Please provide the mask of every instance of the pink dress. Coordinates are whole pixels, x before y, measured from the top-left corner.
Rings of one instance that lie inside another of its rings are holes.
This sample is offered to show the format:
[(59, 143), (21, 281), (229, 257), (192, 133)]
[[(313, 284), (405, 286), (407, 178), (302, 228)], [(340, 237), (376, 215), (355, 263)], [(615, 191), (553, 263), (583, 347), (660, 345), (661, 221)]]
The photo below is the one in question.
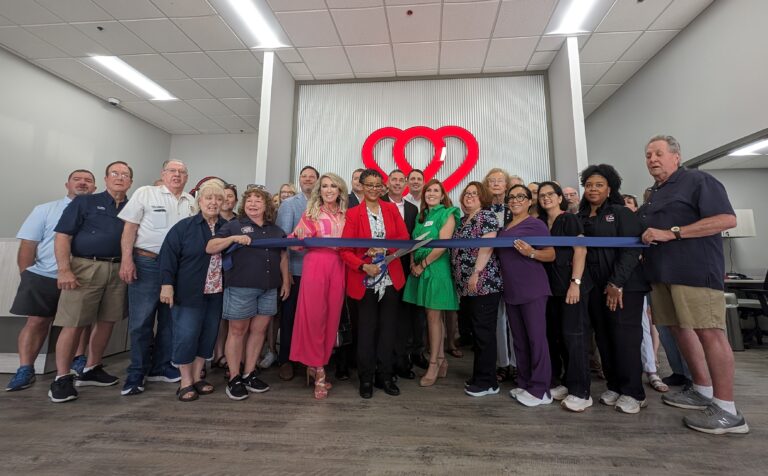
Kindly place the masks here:
[[(345, 267), (336, 248), (309, 248), (303, 260), (302, 278), (299, 292), (291, 345), (290, 360), (302, 363), (311, 367), (319, 367), (328, 364), (335, 342), (344, 300), (345, 284)], [(336, 238), (341, 236), (344, 226), (344, 215), (340, 213), (332, 213), (322, 207), (320, 215), (316, 221), (304, 214), (296, 228), (304, 228), (304, 237)]]

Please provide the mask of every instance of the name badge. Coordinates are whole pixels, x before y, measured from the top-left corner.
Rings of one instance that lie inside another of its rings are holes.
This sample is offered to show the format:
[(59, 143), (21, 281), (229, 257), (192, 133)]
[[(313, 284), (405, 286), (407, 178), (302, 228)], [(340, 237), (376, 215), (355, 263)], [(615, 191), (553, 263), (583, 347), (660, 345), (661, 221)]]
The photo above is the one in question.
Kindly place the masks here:
[(245, 234), (252, 233), (254, 232), (254, 228), (251, 226), (245, 226), (241, 228), (241, 233)]
[(97, 206), (95, 207), (99, 210), (105, 211), (106, 209), (105, 207), (101, 206)]
[(426, 227), (431, 226), (435, 223), (432, 221), (426, 221), (424, 225)]

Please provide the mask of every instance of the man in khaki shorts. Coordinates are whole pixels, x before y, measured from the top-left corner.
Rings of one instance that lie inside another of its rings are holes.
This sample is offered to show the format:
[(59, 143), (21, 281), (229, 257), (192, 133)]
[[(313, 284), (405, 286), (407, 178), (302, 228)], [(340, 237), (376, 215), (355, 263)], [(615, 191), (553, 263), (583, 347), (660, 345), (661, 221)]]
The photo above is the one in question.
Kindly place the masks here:
[(724, 262), (721, 232), (736, 225), (736, 218), (723, 185), (708, 173), (681, 168), (680, 145), (673, 136), (656, 136), (650, 139), (646, 147), (646, 166), (656, 182), (648, 200), (638, 212), (649, 226), (642, 236), (643, 243), (652, 244), (644, 253), (646, 271), (652, 284), (651, 298), (654, 321), (670, 328), (691, 371), (693, 379), (692, 387), (681, 392), (662, 396), (663, 403), (680, 408), (702, 410), (684, 418), (683, 422), (692, 429), (712, 434), (747, 433), (749, 428), (742, 414), (736, 409), (734, 401), (734, 359), (725, 331)]
[[(64, 211), (55, 229), (54, 251), (58, 268), (57, 279), (58, 286), (61, 290), (56, 316), (53, 325), (62, 327), (56, 346), (57, 375), (47, 394), (54, 403), (61, 403), (79, 398), (75, 386), (108, 386), (116, 384), (119, 379), (104, 372), (101, 360), (115, 323), (126, 317), (126, 286), (119, 276), (121, 251), (120, 244), (124, 223), (117, 216), (127, 202), (126, 193), (132, 183), (133, 171), (126, 163), (119, 161), (107, 165), (105, 178), (106, 192), (76, 197)], [(75, 382), (75, 376), (70, 373), (70, 364), (83, 328), (93, 325), (86, 366)]]

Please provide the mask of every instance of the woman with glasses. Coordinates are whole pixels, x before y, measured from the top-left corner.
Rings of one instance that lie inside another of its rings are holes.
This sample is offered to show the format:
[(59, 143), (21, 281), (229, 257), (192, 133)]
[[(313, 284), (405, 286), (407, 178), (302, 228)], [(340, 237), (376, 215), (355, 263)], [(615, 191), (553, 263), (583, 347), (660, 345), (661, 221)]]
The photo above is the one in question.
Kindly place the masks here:
[[(550, 290), (547, 274), (542, 263), (554, 261), (556, 253), (552, 247), (535, 248), (522, 239), (516, 239), (513, 247), (497, 248), (504, 284), (503, 296), (513, 339), (513, 345), (517, 363), (517, 388), (510, 390), (510, 396), (522, 404), (529, 407), (552, 403), (550, 392), (551, 368), (546, 333), (546, 305)], [(549, 236), (548, 228), (541, 220), (530, 216), (528, 212), (532, 201), (532, 192), (525, 185), (513, 185), (507, 193), (507, 203), (511, 213), (511, 220), (497, 236), (502, 237)]]
[[(398, 291), (405, 285), (405, 278), (400, 260), (396, 258), (386, 265), (384, 258), (397, 250), (380, 247), (365, 248), (340, 248), (340, 254), (347, 267), (346, 278), (346, 294), (357, 303), (359, 318), (357, 336), (357, 364), (360, 383), (359, 391), (361, 398), (372, 398), (374, 385), (392, 396), (400, 395), (400, 390), (393, 380), (395, 348), (396, 317), (401, 305)], [(361, 173), (359, 180), (363, 184), (364, 202), (348, 210), (342, 238), (355, 238), (403, 240), (409, 238), (405, 223), (395, 204), (381, 200), (382, 177), (377, 170), (367, 169)]]

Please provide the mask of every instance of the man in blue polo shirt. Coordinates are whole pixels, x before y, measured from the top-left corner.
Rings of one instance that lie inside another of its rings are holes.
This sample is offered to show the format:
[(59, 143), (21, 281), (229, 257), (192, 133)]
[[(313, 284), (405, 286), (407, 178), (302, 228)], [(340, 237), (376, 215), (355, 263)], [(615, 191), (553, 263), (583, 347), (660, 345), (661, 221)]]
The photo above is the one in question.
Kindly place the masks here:
[(723, 185), (708, 173), (681, 167), (680, 145), (674, 137), (661, 135), (651, 138), (646, 147), (646, 165), (655, 182), (650, 196), (639, 212), (648, 227), (641, 237), (644, 243), (653, 245), (644, 251), (645, 268), (652, 286), (651, 300), (655, 323), (670, 327), (694, 379), (692, 387), (681, 392), (662, 396), (662, 402), (672, 406), (703, 411), (683, 418), (684, 423), (692, 429), (712, 434), (747, 433), (749, 429), (745, 419), (734, 405), (734, 359), (725, 330), (724, 261), (721, 232), (736, 225), (736, 218)]
[(107, 165), (105, 176), (106, 192), (75, 198), (65, 209), (55, 229), (56, 233), (54, 248), (58, 270), (57, 277), (58, 287), (62, 290), (54, 324), (62, 327), (56, 346), (57, 375), (50, 388), (48, 395), (53, 402), (58, 403), (78, 399), (74, 376), (69, 370), (69, 363), (84, 327), (93, 325), (86, 366), (76, 382), (78, 386), (108, 386), (116, 384), (119, 379), (104, 372), (101, 360), (115, 324), (127, 316), (126, 300), (127, 286), (119, 277), (121, 254), (120, 244), (124, 222), (117, 217), (127, 201), (126, 193), (132, 183), (133, 170), (125, 162), (119, 161)]
[[(20, 367), (6, 386), (6, 391), (16, 391), (28, 388), (35, 380), (34, 363), (49, 332), (52, 320), (55, 315), (60, 292), (56, 285), (56, 262), (53, 249), (54, 229), (64, 209), (76, 196), (91, 194), (96, 188), (94, 176), (89, 170), (79, 169), (71, 172), (65, 185), (67, 196), (61, 199), (36, 206), (23, 224), (17, 235), (20, 242), (17, 259), (21, 279), (10, 313), (28, 317), (18, 337), (18, 348)], [(87, 339), (82, 339), (72, 368), (78, 367), (77, 362), (83, 361)], [(74, 369), (79, 372), (82, 368)]]

